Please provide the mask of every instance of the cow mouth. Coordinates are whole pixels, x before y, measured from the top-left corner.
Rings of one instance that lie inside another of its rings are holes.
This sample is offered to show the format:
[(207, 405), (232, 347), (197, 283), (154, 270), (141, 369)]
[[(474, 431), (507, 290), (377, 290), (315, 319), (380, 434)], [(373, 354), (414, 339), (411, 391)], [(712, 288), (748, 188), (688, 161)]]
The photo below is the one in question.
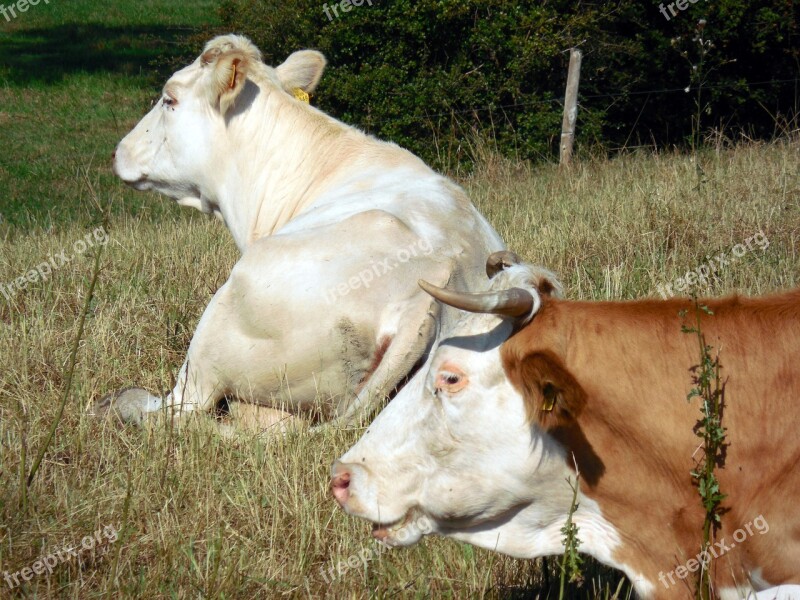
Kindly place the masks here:
[(127, 180), (123, 179), (123, 182), (128, 186), (138, 191), (146, 191), (152, 188), (151, 182), (145, 177), (141, 177), (135, 180)]
[(409, 546), (416, 544), (424, 535), (430, 534), (433, 530), (433, 522), (431, 518), (418, 511), (412, 509), (401, 519), (392, 523), (373, 523), (372, 536), (377, 540), (388, 547)]
[(118, 161), (117, 153), (115, 151), (112, 166), (113, 173), (126, 185), (138, 191), (144, 191), (149, 189), (150, 183), (147, 176), (143, 174), (139, 170), (131, 171), (126, 168), (120, 168), (120, 164)]

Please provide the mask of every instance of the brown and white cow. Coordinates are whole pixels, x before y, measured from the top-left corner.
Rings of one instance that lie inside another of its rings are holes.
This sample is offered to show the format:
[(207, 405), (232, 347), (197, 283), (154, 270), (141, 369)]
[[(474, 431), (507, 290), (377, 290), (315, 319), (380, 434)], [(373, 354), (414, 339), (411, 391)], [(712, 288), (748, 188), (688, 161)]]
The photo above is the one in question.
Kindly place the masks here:
[(565, 301), (551, 291), (558, 286), (546, 272), (524, 265), (512, 265), (494, 276), (488, 294), (455, 293), (420, 282), (427, 291), (446, 304), (482, 314), (467, 314), (433, 352), (425, 376), (404, 389), (379, 415), (361, 439), (333, 466), (332, 491), (347, 512), (374, 522), (373, 536), (391, 545), (410, 545), (424, 533), (415, 524), (424, 519), (427, 531), (523, 558), (562, 553), (562, 532), (573, 498), (567, 479), (574, 476), (573, 459), (580, 472), (579, 507), (574, 517), (582, 543), (579, 550), (627, 574), (640, 596), (651, 598), (689, 598), (700, 561), (707, 561), (717, 592), (726, 599), (783, 584), (777, 597), (799, 597), (800, 571), (800, 441), (796, 416), (800, 407), (800, 290), (762, 298), (733, 297), (704, 301), (714, 315), (702, 313), (701, 322), (707, 343), (719, 351), (725, 388), (723, 425), (727, 428), (727, 445), (718, 476), (725, 498), (721, 525), (709, 554), (700, 556), (704, 512), (690, 474), (702, 443), (692, 430), (700, 419), (699, 401), (686, 402), (693, 385), (691, 367), (699, 362), (698, 339), (680, 328), (694, 314), (687, 299), (604, 302)]

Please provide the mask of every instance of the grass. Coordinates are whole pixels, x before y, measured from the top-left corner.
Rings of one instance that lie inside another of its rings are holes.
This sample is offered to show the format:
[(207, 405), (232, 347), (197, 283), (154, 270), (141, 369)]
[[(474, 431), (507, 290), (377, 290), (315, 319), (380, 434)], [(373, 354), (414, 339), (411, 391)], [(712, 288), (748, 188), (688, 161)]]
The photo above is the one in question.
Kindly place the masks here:
[[(3, 221), (25, 231), (73, 221), (89, 222), (86, 190), (79, 185), (78, 171), (89, 168), (105, 190), (115, 188), (109, 160), (116, 143), (149, 108), (164, 81), (177, 64), (186, 64), (200, 53), (201, 40), (195, 36), (199, 28), (217, 27), (216, 2), (209, 0), (99, 3), (95, 0), (51, 0), (50, 4), (39, 3), (9, 23), (0, 16), (0, 207)], [(178, 213), (171, 205), (126, 190), (117, 208), (127, 213), (154, 219)]]
[[(17, 510), (21, 448), (33, 457), (54, 417), (61, 393), (62, 375), (91, 272), (91, 251), (0, 305), (0, 338), (5, 367), (0, 375), (0, 469), (6, 485), (0, 494), (0, 569), (15, 572), (39, 557), (110, 524), (126, 531), (108, 556), (62, 563), (52, 576), (38, 576), (27, 586), (30, 595), (87, 598), (110, 593), (123, 597), (243, 597), (270, 595), (353, 597), (402, 595), (458, 597), (553, 597), (557, 579), (551, 562), (545, 577), (538, 561), (518, 561), (445, 540), (431, 539), (412, 549), (387, 552), (327, 584), (319, 571), (372, 547), (366, 524), (347, 517), (331, 502), (327, 489), (329, 463), (357, 439), (358, 431), (313, 436), (301, 433), (275, 439), (245, 436), (226, 441), (201, 422), (178, 434), (158, 427), (148, 430), (118, 429), (84, 415), (84, 407), (103, 393), (136, 382), (158, 391), (170, 387), (202, 310), (238, 258), (231, 239), (217, 222), (204, 219), (162, 218), (157, 223), (122, 214), (113, 218), (102, 271), (65, 417), (30, 492), (30, 511)], [(696, 192), (689, 158), (675, 155), (637, 155), (578, 165), (568, 177), (553, 166), (532, 168), (495, 159), (464, 183), (472, 196), (517, 252), (562, 274), (570, 298), (624, 298), (652, 295), (657, 284), (683, 274), (708, 254), (726, 250), (761, 228), (771, 241), (768, 250), (752, 252), (723, 271), (712, 293), (742, 292), (761, 293), (797, 285), (800, 272), (799, 141), (789, 140), (769, 145), (747, 145), (704, 155), (710, 184)], [(19, 235), (2, 243), (1, 282), (9, 281), (88, 233), (83, 224), (68, 224), (57, 230)], [(595, 597), (592, 586), (616, 590), (619, 578), (594, 564), (581, 597)], [(128, 519), (123, 519), (126, 494), (130, 496)], [(119, 201), (120, 189), (105, 190)]]
[[(8, 283), (85, 236), (98, 224), (88, 181), (102, 202), (112, 202), (109, 236), (64, 419), (30, 489), (27, 510), (19, 509), (21, 477), (45, 440), (63, 392), (65, 366), (89, 285), (93, 252), (81, 253), (43, 282), (32, 283), (8, 300), (0, 294), (0, 481), (0, 574), (12, 573), (111, 524), (120, 534), (100, 552), (84, 552), (12, 591), (0, 578), (0, 597), (74, 598), (403, 597), (554, 598), (558, 592), (557, 561), (520, 561), (447, 540), (428, 539), (412, 549), (381, 552), (331, 579), (323, 572), (374, 547), (365, 524), (337, 511), (328, 494), (328, 466), (357, 439), (359, 432), (297, 433), (278, 438), (243, 435), (225, 440), (201, 419), (178, 433), (157, 424), (145, 430), (118, 428), (85, 415), (85, 407), (108, 391), (134, 383), (155, 390), (170, 389), (202, 310), (238, 258), (231, 238), (218, 222), (172, 206), (165, 199), (124, 189), (110, 174), (108, 157), (114, 145), (141, 116), (161, 83), (148, 75), (162, 48), (149, 39), (170, 40), (168, 29), (209, 25), (209, 2), (119, 4), (98, 14), (95, 2), (60, 3), (54, 0), (2, 29), (0, 81), (1, 189), (0, 283)], [(634, 153), (612, 161), (586, 160), (566, 174), (553, 165), (528, 166), (481, 151), (478, 170), (460, 181), (514, 251), (561, 274), (569, 297), (599, 299), (656, 295), (656, 289), (762, 229), (771, 244), (730, 264), (705, 293), (764, 293), (800, 284), (800, 140), (789, 137), (771, 144), (712, 144), (698, 156), (708, 181), (698, 189), (693, 159), (669, 153)], [(569, 593), (577, 598), (627, 597), (631, 591), (619, 575), (588, 560), (586, 585)], [(58, 47), (62, 33), (78, 27), (70, 52), (96, 54), (99, 67), (57, 66), (36, 35)], [(106, 46), (117, 59), (127, 54), (131, 47), (129, 63), (104, 60)], [(193, 54), (176, 42), (174, 57)], [(15, 55), (5, 43), (9, 40), (23, 50)]]

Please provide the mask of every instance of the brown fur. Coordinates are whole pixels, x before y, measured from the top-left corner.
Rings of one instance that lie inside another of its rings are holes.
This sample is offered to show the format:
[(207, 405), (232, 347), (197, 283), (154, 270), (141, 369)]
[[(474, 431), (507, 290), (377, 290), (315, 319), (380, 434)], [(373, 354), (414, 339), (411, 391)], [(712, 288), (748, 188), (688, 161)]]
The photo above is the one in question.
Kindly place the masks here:
[[(605, 518), (619, 531), (623, 543), (615, 558), (654, 581), (656, 598), (689, 598), (694, 574), (666, 589), (657, 579), (660, 572), (668, 573), (699, 554), (702, 538), (703, 511), (689, 471), (695, 467), (692, 457), (702, 442), (692, 431), (701, 416), (698, 398), (687, 403), (687, 394), (693, 386), (690, 368), (700, 362), (697, 336), (681, 332), (682, 323), (690, 324), (694, 313), (688, 300), (616, 302), (572, 302), (546, 297), (534, 320), (508, 340), (502, 350), (504, 367), (512, 383), (523, 393), (530, 419), (549, 432), (574, 455), (581, 473), (581, 492), (598, 503)], [(711, 573), (717, 589), (747, 583), (745, 572), (761, 567), (761, 576), (771, 584), (800, 583), (800, 479), (797, 411), (800, 407), (800, 289), (785, 294), (760, 298), (731, 298), (703, 301), (715, 314), (702, 316), (702, 329), (714, 352), (719, 351), (725, 390), (723, 426), (727, 428), (727, 447), (724, 464), (718, 471), (722, 492), (728, 494), (717, 540), (732, 541), (732, 533), (762, 514), (770, 528), (766, 534), (753, 533), (711, 563)], [(548, 412), (547, 397), (556, 401)], [(686, 317), (679, 316), (680, 310), (690, 310)]]

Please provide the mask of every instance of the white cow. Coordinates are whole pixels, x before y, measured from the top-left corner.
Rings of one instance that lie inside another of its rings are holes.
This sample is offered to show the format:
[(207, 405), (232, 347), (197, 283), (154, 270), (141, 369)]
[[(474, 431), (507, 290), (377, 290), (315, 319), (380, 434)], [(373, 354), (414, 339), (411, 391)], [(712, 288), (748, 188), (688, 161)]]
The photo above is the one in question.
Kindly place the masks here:
[(275, 69), (263, 63), (259, 50), (245, 37), (227, 34), (211, 41), (197, 60), (168, 79), (161, 100), (117, 146), (113, 171), (136, 190), (154, 190), (224, 220), (242, 254), (226, 283), (218, 290), (202, 316), (174, 389), (165, 400), (137, 388), (105, 398), (99, 409), (114, 407), (121, 417), (135, 421), (166, 406), (178, 417), (191, 411), (209, 411), (225, 396), (279, 410), (276, 416), (299, 415), (326, 422), (349, 423), (368, 413), (423, 361), (433, 341), (441, 310), (415, 283), (420, 277), (444, 285), (469, 288), (483, 276), (483, 257), (504, 244), (459, 187), (398, 146), (372, 138), (310, 106), (302, 97), (315, 89), (327, 61), (320, 52), (298, 51)]

